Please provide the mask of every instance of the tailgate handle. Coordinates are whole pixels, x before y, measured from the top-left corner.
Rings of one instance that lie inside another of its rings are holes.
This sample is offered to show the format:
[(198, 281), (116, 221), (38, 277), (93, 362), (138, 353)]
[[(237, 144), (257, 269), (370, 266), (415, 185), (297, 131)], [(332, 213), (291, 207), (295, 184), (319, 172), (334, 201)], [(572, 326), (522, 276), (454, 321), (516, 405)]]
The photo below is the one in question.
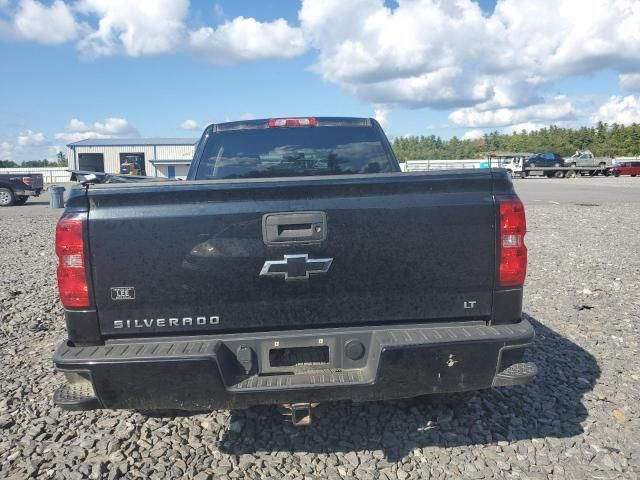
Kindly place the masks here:
[(308, 243), (321, 242), (326, 239), (326, 214), (323, 212), (295, 212), (291, 213), (277, 213), (265, 214), (263, 217), (263, 240), (268, 245), (294, 243)]

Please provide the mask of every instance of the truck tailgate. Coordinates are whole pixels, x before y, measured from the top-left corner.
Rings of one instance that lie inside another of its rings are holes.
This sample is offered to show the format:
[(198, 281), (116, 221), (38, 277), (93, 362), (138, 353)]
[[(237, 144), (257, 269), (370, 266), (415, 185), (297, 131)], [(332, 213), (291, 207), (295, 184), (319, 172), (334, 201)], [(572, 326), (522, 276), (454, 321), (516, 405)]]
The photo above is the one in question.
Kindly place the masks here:
[[(99, 185), (89, 189), (89, 242), (92, 289), (102, 333), (108, 337), (203, 331), (240, 331), (429, 321), (481, 319), (489, 318), (496, 271), (496, 212), (491, 171), (360, 175), (333, 177), (177, 182), (163, 185)], [(280, 243), (267, 244), (265, 214), (307, 213), (312, 216), (299, 216), (291, 231), (283, 230)], [(322, 230), (309, 241), (300, 241), (295, 229), (315, 229), (317, 221)]]

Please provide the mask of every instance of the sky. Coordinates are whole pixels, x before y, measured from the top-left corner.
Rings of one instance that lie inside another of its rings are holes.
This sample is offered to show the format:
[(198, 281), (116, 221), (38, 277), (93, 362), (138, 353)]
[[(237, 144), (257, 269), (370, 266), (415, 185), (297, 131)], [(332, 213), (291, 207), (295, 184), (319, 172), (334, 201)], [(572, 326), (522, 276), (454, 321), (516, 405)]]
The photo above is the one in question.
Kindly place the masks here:
[(281, 116), (370, 116), (378, 119), (389, 136), (432, 135), (475, 139), (492, 130), (510, 132), (556, 125), (573, 127), (597, 123), (640, 123), (640, 0), (229, 0), (0, 0), (0, 159), (21, 161), (54, 157), (67, 143), (87, 138), (198, 137), (207, 123)]

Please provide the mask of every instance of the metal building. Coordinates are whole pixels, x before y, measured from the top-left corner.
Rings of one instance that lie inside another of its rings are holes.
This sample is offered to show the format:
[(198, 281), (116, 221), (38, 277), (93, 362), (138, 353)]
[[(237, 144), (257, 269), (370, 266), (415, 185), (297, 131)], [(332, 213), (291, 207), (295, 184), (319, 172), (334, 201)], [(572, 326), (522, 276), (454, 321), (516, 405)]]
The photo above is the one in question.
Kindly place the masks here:
[(194, 154), (197, 138), (132, 138), (130, 139), (89, 139), (71, 143), (67, 145), (67, 154), (70, 169), (114, 173), (121, 173), (121, 167), (125, 164), (131, 164), (135, 165), (139, 174), (143, 175), (170, 178), (185, 178)]

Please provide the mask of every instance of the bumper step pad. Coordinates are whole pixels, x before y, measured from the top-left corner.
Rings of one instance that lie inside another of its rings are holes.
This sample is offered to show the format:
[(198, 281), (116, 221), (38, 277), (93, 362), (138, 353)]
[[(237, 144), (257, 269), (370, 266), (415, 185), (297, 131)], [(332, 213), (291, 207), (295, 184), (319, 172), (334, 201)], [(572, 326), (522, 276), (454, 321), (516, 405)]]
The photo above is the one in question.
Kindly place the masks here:
[(66, 410), (75, 410), (79, 411), (96, 409), (101, 407), (99, 400), (97, 398), (91, 385), (87, 383), (88, 384), (64, 384), (55, 391), (53, 400), (56, 405)]
[(536, 364), (532, 362), (524, 362), (520, 363), (516, 363), (509, 366), (497, 374), (494, 380), (494, 386), (507, 386), (525, 384), (534, 378), (538, 371)]
[(242, 380), (229, 388), (229, 390), (234, 391), (259, 390), (317, 386), (322, 385), (353, 385), (366, 383), (369, 379), (365, 378), (363, 371), (355, 370), (356, 371), (333, 372), (322, 372), (294, 375), (289, 375), (267, 376), (263, 377), (255, 375)]

